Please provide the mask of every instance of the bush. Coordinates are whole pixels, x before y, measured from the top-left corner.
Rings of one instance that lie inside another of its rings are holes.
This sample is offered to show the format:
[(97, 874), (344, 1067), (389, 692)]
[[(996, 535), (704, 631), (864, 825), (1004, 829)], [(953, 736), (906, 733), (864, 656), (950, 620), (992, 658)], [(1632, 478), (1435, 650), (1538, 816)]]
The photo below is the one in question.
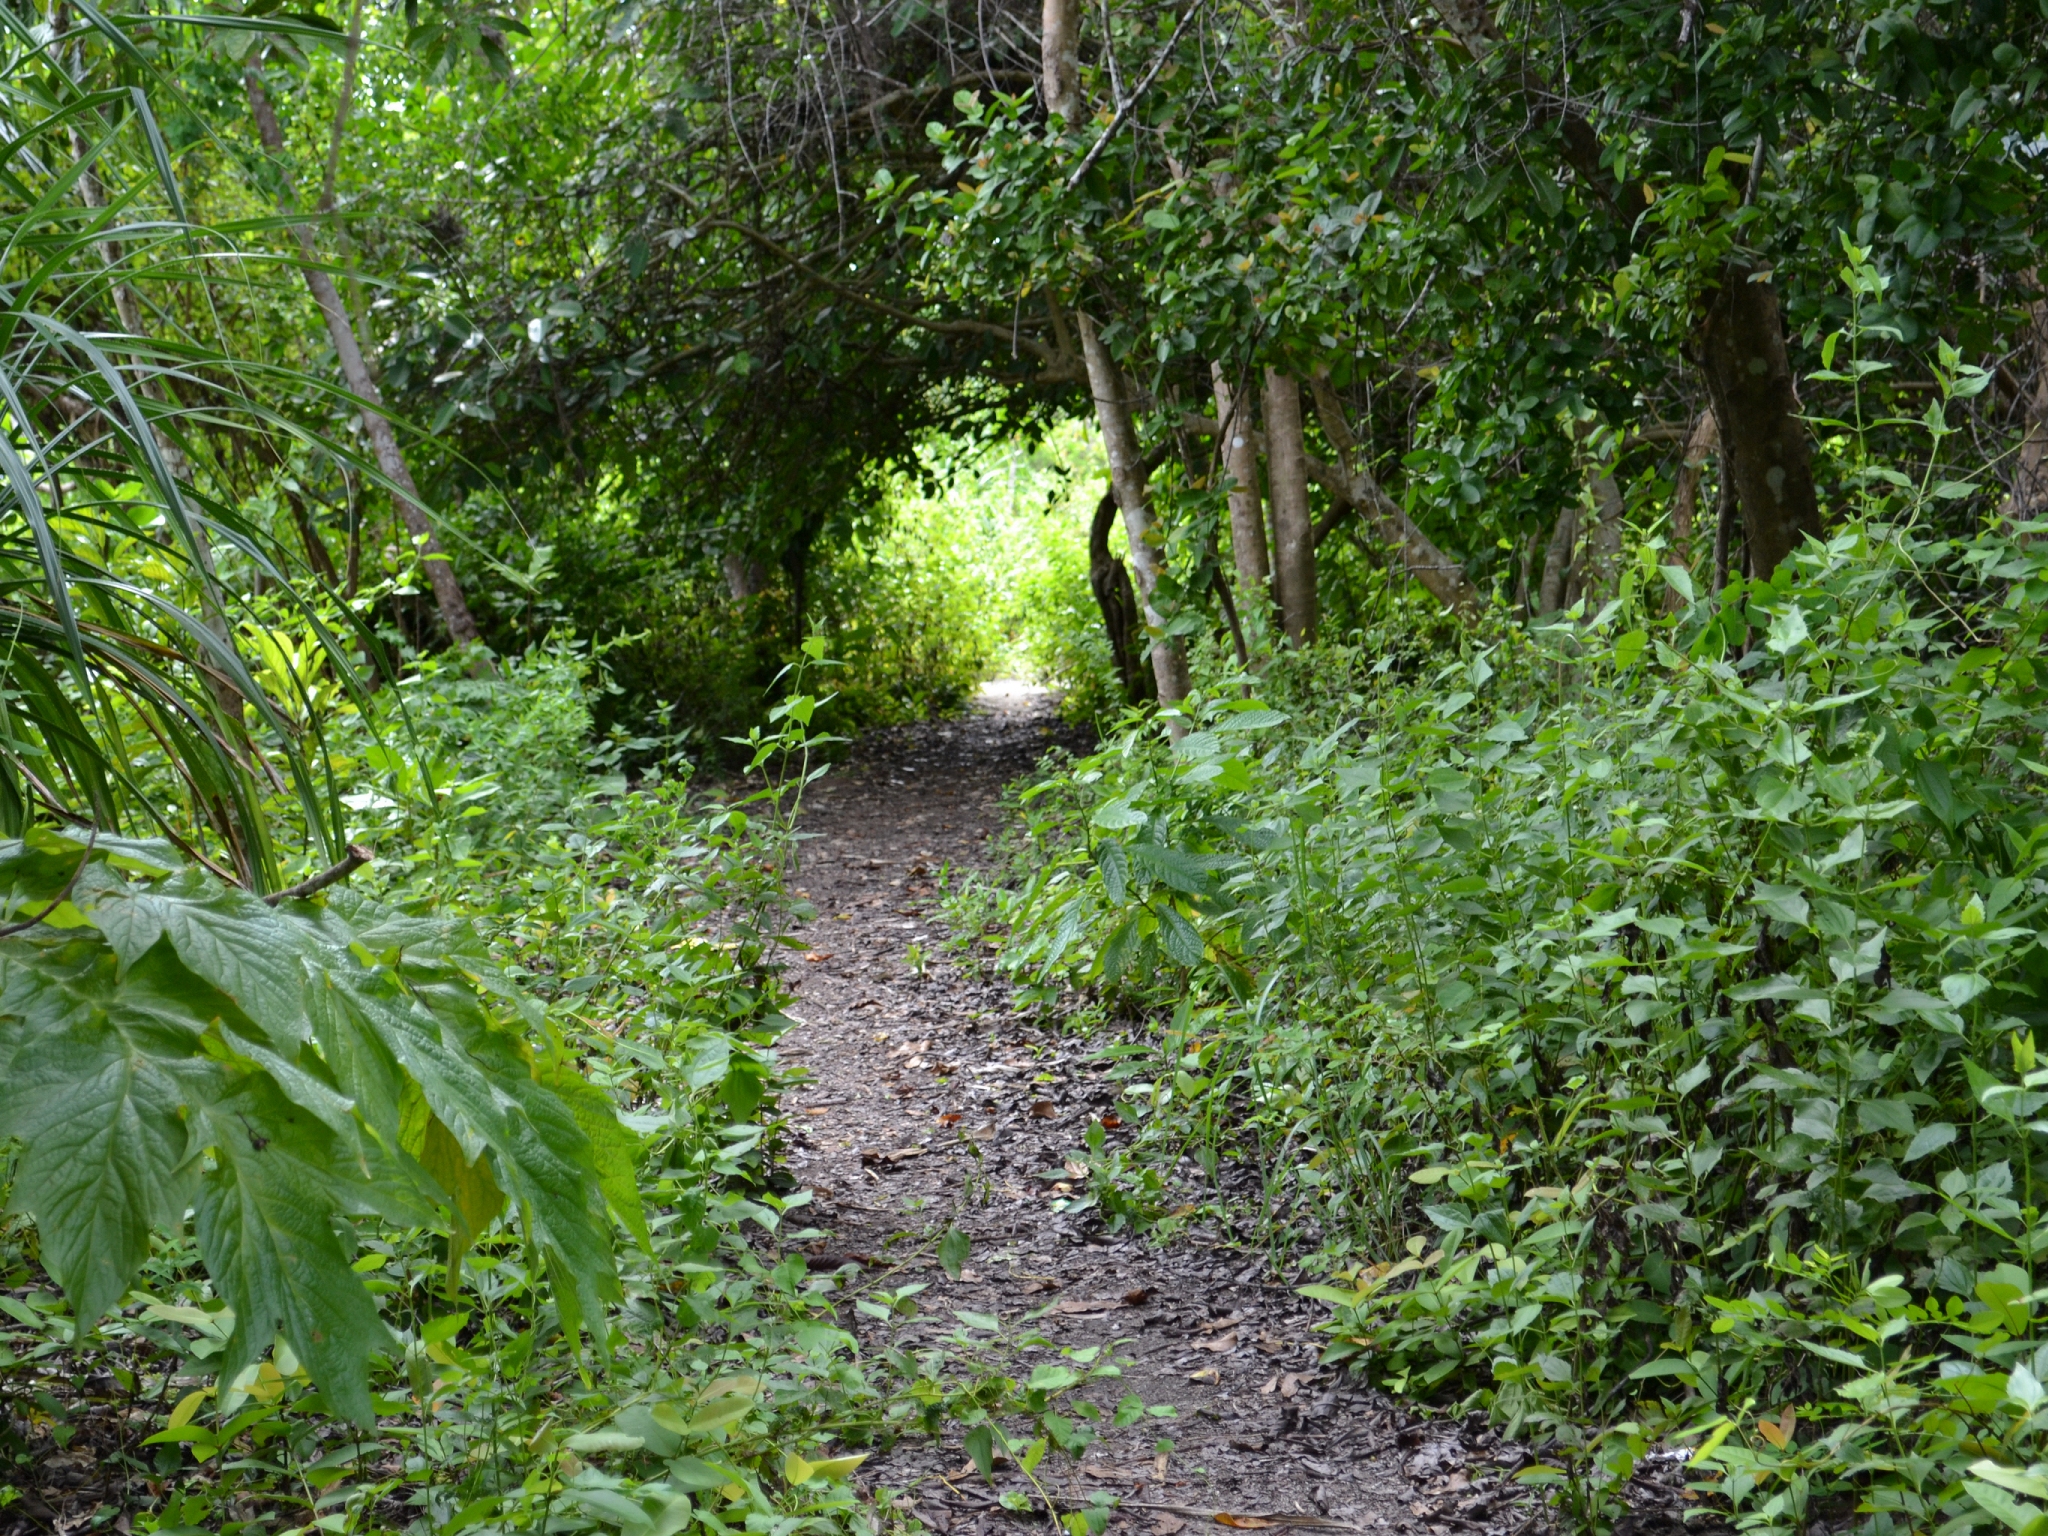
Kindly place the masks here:
[[(2047, 898), (2048, 554), (2022, 530), (1930, 538), (1911, 493), (1760, 580), (1705, 600), (1646, 543), (1614, 606), (1589, 625), (1478, 628), (1425, 661), (1396, 630), (1275, 666), (1273, 701), (1204, 693), (1180, 743), (1136, 728), (1062, 778), (1030, 881), (1010, 898), (1010, 966), (1046, 985), (1081, 985), (1159, 1022), (1116, 1056), (1138, 1163), (1249, 1164), (1265, 1194), (1243, 1237), (1316, 1254), (1332, 1359), (1416, 1397), (1484, 1410), (1562, 1452), (1530, 1477), (1558, 1481), (1593, 1525), (1655, 1435), (1700, 1434), (1701, 1483), (1759, 1531), (1858, 1512), (1869, 1531), (1997, 1521), (2030, 1530), (2048, 1501), (2038, 1423), (2048, 1346), (2037, 1287), (2048, 1077), (2035, 1057), (2048, 959), (2038, 939)], [(1688, 601), (1675, 619), (1660, 615), (1667, 583)]]

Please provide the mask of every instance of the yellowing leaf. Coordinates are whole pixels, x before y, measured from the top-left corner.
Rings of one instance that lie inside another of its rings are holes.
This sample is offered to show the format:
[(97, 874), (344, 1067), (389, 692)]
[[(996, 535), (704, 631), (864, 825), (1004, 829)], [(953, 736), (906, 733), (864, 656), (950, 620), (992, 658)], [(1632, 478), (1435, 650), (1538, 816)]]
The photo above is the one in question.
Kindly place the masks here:
[(167, 1422), (167, 1428), (173, 1430), (181, 1429), (190, 1422), (202, 1404), (213, 1396), (215, 1389), (209, 1387), (195, 1390), (185, 1395), (175, 1406)]

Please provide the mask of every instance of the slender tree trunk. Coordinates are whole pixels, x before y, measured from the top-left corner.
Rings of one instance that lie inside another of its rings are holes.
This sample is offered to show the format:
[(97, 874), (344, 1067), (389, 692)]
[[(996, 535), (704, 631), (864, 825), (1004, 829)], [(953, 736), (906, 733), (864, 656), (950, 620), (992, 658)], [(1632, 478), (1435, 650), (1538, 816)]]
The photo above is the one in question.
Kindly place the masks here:
[(2008, 523), (2048, 519), (2048, 300), (2037, 300), (2030, 308), (2034, 363), (2033, 387), (2025, 413), (2025, 430), (2015, 461), (2012, 488), (2005, 514)]
[(737, 603), (744, 603), (762, 591), (766, 584), (766, 571), (759, 561), (740, 551), (728, 550), (721, 557), (721, 567), (730, 596)]
[[(348, 389), (366, 404), (362, 417), (381, 471), (398, 490), (395, 500), (407, 528), (420, 550), (441, 616), (451, 640), (460, 649), (478, 643), (478, 630), (452, 566), (428, 519), (401, 448), (383, 409), (382, 395), (369, 371), (348, 314), (330, 274), (320, 265), (312, 227), (296, 222), (291, 227), (303, 254), (305, 280), (325, 323)], [(284, 135), (255, 61), (244, 73), (245, 90), (265, 151), (281, 163), (285, 150)], [(287, 178), (287, 215), (291, 212)]]
[(1564, 607), (1574, 549), (1578, 536), (1578, 516), (1575, 504), (1568, 503), (1559, 510), (1546, 550), (1537, 604), (1539, 615), (1555, 614)]
[[(1187, 665), (1176, 641), (1164, 636), (1165, 619), (1158, 610), (1154, 596), (1160, 573), (1159, 554), (1152, 541), (1153, 526), (1147, 494), (1146, 476), (1131, 410), (1129, 385), (1121, 369), (1103, 346), (1091, 317), (1077, 311), (1076, 319), (1116, 498), (1123, 515), (1130, 558), (1145, 623), (1152, 640), (1151, 657), (1160, 703), (1171, 706), (1186, 696), (1188, 682)], [(1183, 729), (1177, 720), (1169, 720), (1169, 731), (1177, 738)]]
[(323, 538), (310, 515), (302, 497), (296, 492), (285, 490), (283, 495), (306, 552), (309, 563), (316, 574), (331, 588), (339, 586), (339, 576)]
[(1675, 563), (1690, 568), (1693, 558), (1699, 487), (1706, 462), (1718, 449), (1718, 426), (1713, 411), (1709, 409), (1700, 414), (1689, 437), (1676, 479), (1670, 522)]
[(1249, 391), (1242, 391), (1234, 398), (1222, 364), (1212, 361), (1211, 374), (1221, 441), (1221, 460), (1231, 483), (1228, 495), (1232, 553), (1241, 607), (1250, 613), (1267, 601), (1270, 570), (1258, 479), (1257, 458), (1249, 415)]
[(1711, 589), (1716, 601), (1729, 582), (1731, 550), (1736, 519), (1736, 500), (1733, 485), (1724, 465), (1719, 488), (1712, 566)]
[(360, 583), (362, 544), (362, 513), (353, 474), (344, 469), (342, 475), (344, 491), (347, 501), (347, 544), (344, 595), (352, 603), (358, 594)]
[(1266, 370), (1263, 404), (1273, 525), (1274, 582), (1280, 605), (1283, 630), (1297, 647), (1314, 641), (1318, 615), (1313, 525), (1308, 502), (1308, 477), (1298, 381), (1271, 368)]
[(1042, 63), (1044, 104), (1049, 117), (1063, 119), (1068, 130), (1079, 127), (1081, 118), (1078, 66), (1080, 15), (1078, 0), (1042, 0)]
[(1595, 515), (1581, 560), (1575, 564), (1566, 596), (1567, 608), (1583, 596), (1595, 608), (1614, 594), (1625, 527), (1625, 502), (1612, 475), (1603, 466), (1589, 478), (1589, 490)]
[(1090, 586), (1101, 614), (1114, 663), (1126, 700), (1139, 704), (1154, 695), (1151, 674), (1139, 666), (1135, 643), (1141, 621), (1138, 605), (1127, 568), (1110, 550), (1109, 535), (1119, 511), (1114, 485), (1101, 496), (1092, 518), (1088, 542)]
[[(1324, 479), (1325, 488), (1365, 516), (1379, 541), (1395, 550), (1407, 573), (1449, 609), (1464, 614), (1478, 608), (1482, 596), (1465, 576), (1461, 566), (1430, 540), (1386, 493), (1371, 474), (1360, 447), (1326, 378), (1319, 372), (1311, 376), (1311, 386), (1323, 431), (1339, 458), (1337, 483)], [(1304, 458), (1312, 476), (1318, 474), (1315, 460)]]
[[(1673, 562), (1688, 571), (1693, 568), (1699, 489), (1706, 461), (1718, 450), (1718, 426), (1713, 411), (1709, 409), (1700, 414), (1690, 435), (1675, 483), (1670, 523)], [(1677, 612), (1683, 605), (1683, 600), (1675, 588), (1666, 588), (1664, 604), (1666, 613)]]
[(1702, 361), (1723, 448), (1723, 473), (1734, 487), (1752, 570), (1769, 575), (1807, 536), (1820, 537), (1823, 529), (1811, 466), (1810, 441), (1803, 423), (1786, 346), (1777, 292), (1767, 277), (1760, 280), (1746, 263), (1732, 260), (1723, 266), (1718, 287), (1708, 297), (1701, 325)]

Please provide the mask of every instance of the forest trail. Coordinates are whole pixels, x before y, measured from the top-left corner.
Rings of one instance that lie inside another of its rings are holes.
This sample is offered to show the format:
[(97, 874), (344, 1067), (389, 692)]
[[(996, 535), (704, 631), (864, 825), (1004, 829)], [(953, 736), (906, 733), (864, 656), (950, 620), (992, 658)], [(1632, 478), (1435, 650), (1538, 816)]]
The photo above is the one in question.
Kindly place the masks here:
[[(1318, 1368), (1312, 1307), (1266, 1275), (1260, 1255), (1187, 1237), (1168, 1249), (1104, 1228), (1097, 1212), (1055, 1213), (1063, 1161), (1114, 1101), (1110, 1083), (1095, 1077), (1092, 1042), (1043, 1028), (1015, 1007), (1006, 984), (970, 975), (948, 959), (935, 877), (984, 865), (1001, 819), (999, 791), (1066, 735), (1044, 690), (991, 684), (966, 717), (870, 733), (818, 786), (808, 809), (800, 888), (819, 909), (792, 973), (800, 1026), (784, 1038), (784, 1055), (813, 1075), (784, 1099), (792, 1127), (791, 1171), (816, 1197), (811, 1223), (832, 1235), (812, 1248), (814, 1268), (860, 1263), (876, 1288), (925, 1282), (916, 1320), (889, 1324), (854, 1315), (865, 1346), (931, 1344), (955, 1331), (954, 1308), (1017, 1319), (1050, 1306), (1036, 1327), (1058, 1345), (1118, 1344), (1135, 1362), (1096, 1396), (1108, 1408), (1126, 1391), (1178, 1413), (1105, 1433), (1078, 1465), (1054, 1453), (1037, 1470), (1048, 1493), (1080, 1501), (1098, 1489), (1152, 1509), (1120, 1513), (1111, 1529), (1168, 1536), (1219, 1511), (1299, 1525), (1422, 1533), (1528, 1530), (1531, 1511), (1503, 1481), (1527, 1456), (1481, 1429), (1411, 1421), (1385, 1399)], [(921, 1518), (940, 1532), (983, 1536), (1007, 1517), (964, 1456), (955, 1430), (943, 1450), (912, 1440), (867, 1465), (872, 1481), (914, 1490)], [(950, 1221), (970, 1236), (973, 1248), (958, 1281), (947, 1278), (928, 1241)], [(1030, 1491), (1014, 1469), (997, 1468), (998, 1487)]]

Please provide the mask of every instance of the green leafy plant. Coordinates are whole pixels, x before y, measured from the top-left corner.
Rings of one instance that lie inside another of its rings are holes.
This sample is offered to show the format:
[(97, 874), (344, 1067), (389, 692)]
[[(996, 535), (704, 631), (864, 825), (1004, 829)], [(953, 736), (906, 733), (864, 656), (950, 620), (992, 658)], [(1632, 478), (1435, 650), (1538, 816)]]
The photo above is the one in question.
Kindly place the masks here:
[(176, 1231), (191, 1207), (200, 1252), (219, 1296), (234, 1313), (218, 1366), (230, 1385), (279, 1338), (310, 1371), (333, 1412), (370, 1421), (369, 1361), (394, 1345), (357, 1273), (353, 1215), (446, 1228), (451, 1265), (511, 1200), (524, 1217), (570, 1328), (617, 1294), (604, 1201), (643, 1233), (629, 1138), (605, 1098), (560, 1061), (534, 1057), (512, 995), (458, 925), (411, 917), (339, 891), (272, 905), (180, 863), (167, 845), (37, 832), (0, 850), (10, 935), (0, 942), (0, 1134), (20, 1142), (12, 1198), (37, 1221), (41, 1256), (83, 1329), (120, 1302), (149, 1254), (152, 1231)]

